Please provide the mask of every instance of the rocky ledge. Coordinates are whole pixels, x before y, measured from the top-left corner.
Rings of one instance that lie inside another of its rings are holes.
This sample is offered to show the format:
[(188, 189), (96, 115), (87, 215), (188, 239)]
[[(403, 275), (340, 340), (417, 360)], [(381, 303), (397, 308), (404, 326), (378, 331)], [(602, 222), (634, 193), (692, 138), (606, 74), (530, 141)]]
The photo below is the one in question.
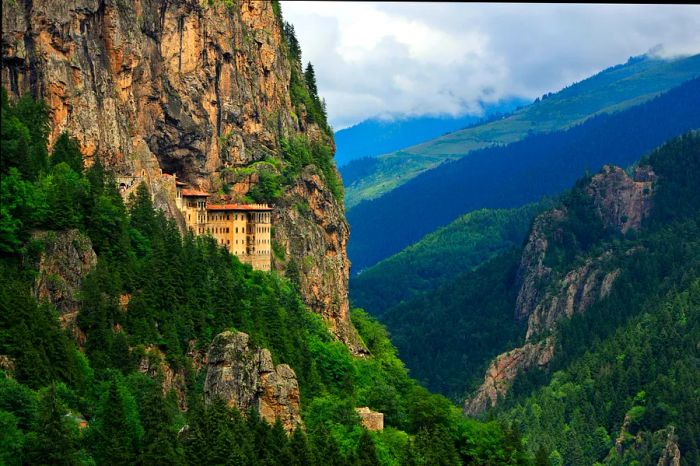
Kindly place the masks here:
[(244, 413), (252, 408), (257, 410), (262, 418), (271, 423), (279, 419), (289, 433), (301, 424), (300, 409), (300, 394), (295, 372), (286, 364), (274, 365), (269, 349), (249, 347), (249, 335), (241, 332), (226, 331), (216, 336), (210, 346), (207, 356), (207, 372), (204, 389), (205, 402), (210, 402), (218, 398), (223, 399), (229, 407), (235, 407)]

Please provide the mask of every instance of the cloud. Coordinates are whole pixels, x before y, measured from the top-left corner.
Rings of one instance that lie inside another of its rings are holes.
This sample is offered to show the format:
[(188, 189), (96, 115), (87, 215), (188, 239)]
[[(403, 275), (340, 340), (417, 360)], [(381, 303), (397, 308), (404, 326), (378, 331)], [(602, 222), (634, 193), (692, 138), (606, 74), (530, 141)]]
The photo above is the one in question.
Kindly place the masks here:
[(479, 101), (492, 101), (511, 96), (531, 98), (553, 91), (647, 51), (662, 57), (700, 53), (700, 7), (693, 5), (592, 5), (409, 3), (317, 2), (281, 2), (285, 19), (294, 24), (303, 52), (303, 60), (314, 63), (320, 94), (327, 100), (330, 122), (337, 130), (374, 116), (384, 117), (447, 114), (456, 115), (480, 111)]

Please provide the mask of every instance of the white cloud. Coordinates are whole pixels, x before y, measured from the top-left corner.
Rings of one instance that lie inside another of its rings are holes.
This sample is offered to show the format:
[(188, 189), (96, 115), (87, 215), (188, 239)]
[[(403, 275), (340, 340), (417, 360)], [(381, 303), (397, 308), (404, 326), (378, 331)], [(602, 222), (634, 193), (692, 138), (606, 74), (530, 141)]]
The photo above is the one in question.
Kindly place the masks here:
[(407, 3), (321, 2), (281, 2), (285, 19), (294, 24), (303, 52), (303, 59), (314, 64), (320, 93), (327, 101), (330, 121), (337, 130), (373, 116), (439, 114), (444, 113), (456, 115), (478, 110), (478, 100), (491, 101), (514, 95), (531, 98), (556, 90), (633, 56), (652, 49), (660, 57), (700, 53), (700, 7), (693, 5), (591, 5)]

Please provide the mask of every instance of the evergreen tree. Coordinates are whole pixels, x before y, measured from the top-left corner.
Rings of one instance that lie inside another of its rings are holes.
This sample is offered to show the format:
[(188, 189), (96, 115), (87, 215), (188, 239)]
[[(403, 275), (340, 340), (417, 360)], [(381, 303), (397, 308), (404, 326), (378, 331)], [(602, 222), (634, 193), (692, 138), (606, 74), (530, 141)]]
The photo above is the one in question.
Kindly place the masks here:
[(308, 63), (304, 72), (304, 78), (308, 89), (312, 97), (316, 100), (318, 100), (318, 91), (316, 82), (315, 71), (310, 61)]
[(31, 463), (36, 464), (63, 465), (72, 465), (77, 464), (76, 455), (78, 449), (76, 427), (68, 425), (72, 421), (66, 417), (66, 410), (59, 402), (56, 392), (56, 387), (52, 384), (39, 399), (38, 428), (34, 445), (30, 446), (29, 458)]
[(93, 455), (101, 464), (124, 465), (131, 465), (135, 463), (139, 455), (139, 442), (142, 435), (142, 430), (138, 416), (129, 402), (128, 397), (128, 390), (118, 382), (117, 378), (113, 376), (96, 417), (96, 424), (91, 436), (93, 441), (90, 446), (93, 451)]
[(553, 466), (549, 456), (543, 446), (540, 446), (537, 451), (535, 458), (535, 466)]
[(297, 427), (291, 435), (289, 448), (292, 454), (291, 466), (312, 466), (318, 464), (313, 451), (310, 446), (305, 433), (302, 428)]
[(55, 166), (61, 163), (66, 163), (71, 169), (77, 173), (83, 173), (83, 160), (79, 142), (65, 131), (55, 140), (51, 158), (51, 165)]

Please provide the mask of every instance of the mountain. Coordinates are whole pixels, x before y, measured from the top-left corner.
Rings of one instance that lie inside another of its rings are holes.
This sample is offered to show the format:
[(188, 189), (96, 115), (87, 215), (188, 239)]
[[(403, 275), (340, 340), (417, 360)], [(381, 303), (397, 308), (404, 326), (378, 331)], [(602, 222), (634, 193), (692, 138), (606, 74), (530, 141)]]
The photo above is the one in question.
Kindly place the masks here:
[(700, 75), (700, 55), (672, 60), (665, 60), (644, 56), (630, 58), (627, 63), (609, 68), (589, 78), (553, 94), (547, 94), (533, 104), (517, 111), (506, 118), (451, 133), (421, 144), (384, 155), (374, 160), (359, 160), (348, 165), (344, 170), (362, 174), (361, 178), (346, 181), (345, 203), (349, 210), (364, 201), (374, 199), (393, 190), (420, 174), (446, 161), (461, 158), (474, 150), (494, 145), (505, 144), (520, 140), (531, 134), (565, 129), (599, 113), (612, 113), (640, 103)]
[(358, 272), (416, 241), (439, 226), (447, 224), (460, 215), (480, 208), (510, 208), (535, 201), (544, 195), (553, 195), (563, 190), (587, 170), (596, 171), (605, 163), (630, 164), (664, 140), (700, 126), (700, 79), (695, 79), (642, 104), (610, 115), (601, 114), (567, 130), (535, 135), (509, 145), (478, 150), (461, 159), (444, 164), (423, 174), (380, 198), (366, 202), (350, 210), (347, 215), (353, 234), (348, 250), (354, 270)]
[(342, 174), (342, 166), (352, 161), (366, 157), (374, 157), (423, 142), (434, 138), (481, 122), (485, 119), (494, 119), (511, 112), (520, 106), (528, 104), (528, 100), (516, 98), (510, 98), (491, 104), (481, 103), (482, 111), (478, 114), (471, 114), (455, 117), (447, 115), (441, 116), (402, 117), (387, 119), (374, 118), (363, 121), (351, 127), (335, 132), (336, 151), (335, 158)]
[[(0, 178), (0, 454), (0, 464), (98, 464), (393, 465), (412, 461), (422, 464), (530, 464), (521, 440), (510, 426), (468, 419), (446, 398), (430, 393), (410, 378), (382, 326), (359, 309), (350, 314), (347, 293), (348, 265), (345, 248), (348, 235), (342, 200), (342, 184), (332, 159), (334, 141), (311, 73), (302, 73), (299, 46), (292, 26), (283, 20), (278, 2), (36, 0), (32, 2), (3, 1)], [(182, 182), (210, 193), (210, 201), (271, 204), (273, 269), (263, 272), (243, 263), (210, 235), (187, 232), (176, 194), (184, 191), (172, 175)]]
[(435, 289), (507, 250), (522, 245), (535, 215), (548, 207), (552, 201), (543, 200), (539, 202), (512, 209), (482, 209), (463, 215), (448, 225), (429, 234), (413, 245), (350, 278), (350, 295), (353, 306), (359, 307), (378, 317), (396, 305), (426, 291)]
[(626, 170), (608, 164), (598, 173), (581, 178), (553, 207), (537, 216), (523, 245), (507, 251), (436, 289), (421, 294), (388, 310), (382, 317), (411, 373), (428, 386), (454, 397), (466, 392), (465, 413), (471, 416), (490, 416), (518, 425), (530, 452), (566, 464), (658, 464), (696, 464), (700, 453), (696, 440), (700, 418), (697, 405), (698, 359), (700, 252), (700, 189), (696, 179), (700, 174), (700, 133), (694, 131), (669, 141)]
[[(538, 219), (523, 250), (518, 276), (519, 290), (514, 313), (517, 319), (527, 323), (526, 344), (535, 347), (551, 341), (550, 361), (536, 368), (524, 358), (510, 368), (510, 375), (493, 385), (500, 393), (490, 401), (507, 417), (517, 416), (523, 420), (523, 434), (532, 439), (531, 449), (543, 446), (581, 464), (599, 461), (609, 464), (656, 463), (696, 464), (700, 458), (697, 442), (700, 414), (692, 387), (698, 387), (697, 340), (700, 330), (699, 280), (700, 276), (699, 214), (700, 134), (695, 132), (673, 140), (641, 160), (630, 174), (611, 166), (577, 186), (563, 205)], [(486, 392), (483, 385), (465, 404), (465, 410), (476, 408), (481, 394)], [(522, 413), (542, 408), (535, 420)], [(518, 348), (496, 359), (515, 358)], [(498, 406), (508, 389), (505, 404)]]
[[(159, 200), (175, 218), (179, 214), (162, 182), (161, 170), (204, 191), (245, 194), (258, 178), (260, 187), (252, 192), (255, 201), (272, 203), (277, 255), (274, 267), (282, 273), (291, 263), (298, 273), (304, 301), (331, 323), (337, 336), (356, 351), (363, 351), (350, 322), (346, 295), (349, 266), (346, 255), (347, 231), (339, 176), (332, 161), (333, 140), (319, 98), (305, 86), (297, 41), (281, 25), (278, 5), (268, 2), (212, 2), (180, 1), (172, 3), (81, 2), (56, 8), (56, 1), (45, 0), (26, 5), (19, 2), (4, 2), (2, 81), (12, 99), (31, 91), (49, 104), (51, 145), (64, 130), (77, 138), (88, 163), (96, 154), (130, 184), (138, 185), (138, 179), (146, 178)], [(311, 204), (311, 222), (298, 222), (299, 212), (289, 206)], [(292, 158), (298, 161), (281, 173), (280, 162)], [(315, 169), (304, 169), (303, 159), (316, 158)], [(282, 176), (286, 180), (282, 190), (272, 189)], [(334, 234), (329, 234), (326, 225), (333, 225)], [(305, 259), (305, 267), (295, 267)]]

